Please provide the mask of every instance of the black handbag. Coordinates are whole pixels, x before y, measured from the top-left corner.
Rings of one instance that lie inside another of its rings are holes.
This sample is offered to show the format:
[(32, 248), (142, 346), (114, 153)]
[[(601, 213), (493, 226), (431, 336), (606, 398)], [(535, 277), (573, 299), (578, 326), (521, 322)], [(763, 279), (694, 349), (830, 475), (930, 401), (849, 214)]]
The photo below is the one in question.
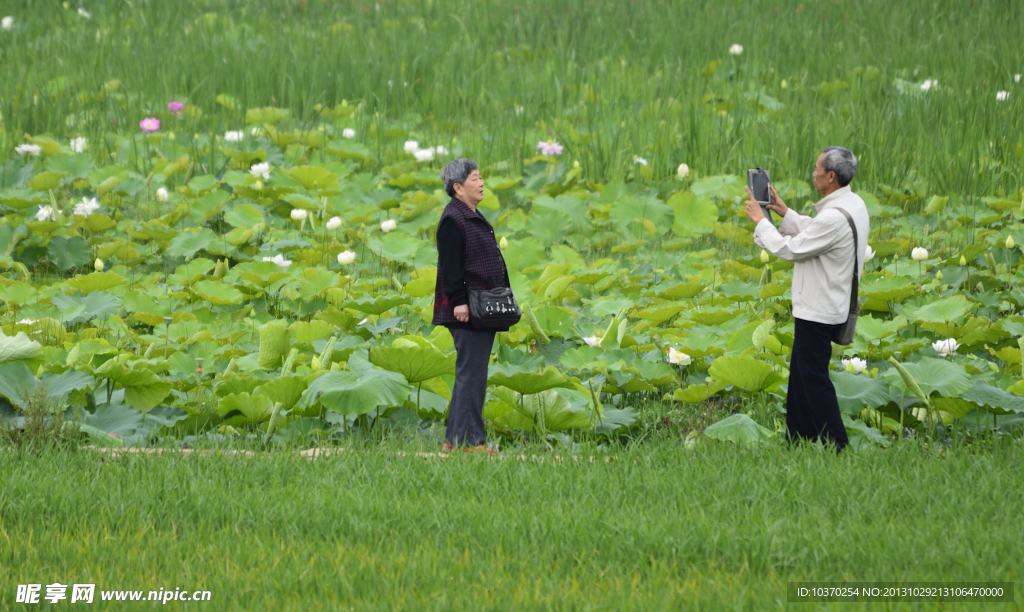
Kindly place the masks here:
[(484, 290), (467, 289), (471, 325), (475, 328), (484, 329), (505, 328), (510, 327), (518, 323), (521, 317), (521, 311), (511, 289), (507, 287), (499, 287), (494, 289)]
[(858, 237), (856, 228), (851, 216), (846, 210), (838, 207), (836, 208), (845, 216), (851, 228), (854, 240), (854, 262), (850, 304), (848, 318), (835, 332), (832, 341), (839, 345), (846, 346), (852, 344), (860, 309), (860, 300), (858, 296), (859, 283), (858, 270), (859, 266), (858, 257)]

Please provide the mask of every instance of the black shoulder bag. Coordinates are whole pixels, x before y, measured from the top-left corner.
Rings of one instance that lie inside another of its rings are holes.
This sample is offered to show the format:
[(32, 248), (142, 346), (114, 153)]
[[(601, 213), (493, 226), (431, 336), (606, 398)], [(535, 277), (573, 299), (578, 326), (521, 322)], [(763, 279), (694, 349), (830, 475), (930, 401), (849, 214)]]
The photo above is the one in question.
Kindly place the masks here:
[(473, 327), (481, 329), (508, 328), (518, 323), (521, 317), (521, 310), (514, 297), (511, 289), (507, 287), (499, 287), (494, 289), (484, 290), (467, 289), (470, 321)]
[(832, 340), (836, 344), (845, 346), (850, 345), (853, 341), (860, 308), (860, 300), (858, 296), (859, 288), (858, 265), (858, 254), (859, 244), (857, 231), (853, 219), (846, 210), (836, 207), (846, 218), (852, 231), (854, 240), (854, 262), (850, 304), (848, 318), (836, 331)]

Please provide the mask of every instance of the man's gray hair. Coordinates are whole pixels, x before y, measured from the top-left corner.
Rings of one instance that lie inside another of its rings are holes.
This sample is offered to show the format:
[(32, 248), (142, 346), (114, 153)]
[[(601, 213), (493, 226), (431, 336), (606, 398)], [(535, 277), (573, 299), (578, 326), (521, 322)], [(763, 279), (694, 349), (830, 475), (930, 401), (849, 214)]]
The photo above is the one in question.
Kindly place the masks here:
[(455, 193), (454, 186), (456, 183), (464, 185), (469, 176), (474, 170), (478, 170), (478, 165), (472, 160), (465, 158), (459, 158), (450, 162), (442, 169), (441, 173), (444, 189), (449, 197), (455, 197)]
[(838, 182), (841, 187), (846, 187), (853, 179), (856, 173), (857, 167), (857, 160), (853, 153), (844, 147), (835, 146), (831, 146), (823, 150), (824, 157), (822, 166), (825, 172), (834, 171)]

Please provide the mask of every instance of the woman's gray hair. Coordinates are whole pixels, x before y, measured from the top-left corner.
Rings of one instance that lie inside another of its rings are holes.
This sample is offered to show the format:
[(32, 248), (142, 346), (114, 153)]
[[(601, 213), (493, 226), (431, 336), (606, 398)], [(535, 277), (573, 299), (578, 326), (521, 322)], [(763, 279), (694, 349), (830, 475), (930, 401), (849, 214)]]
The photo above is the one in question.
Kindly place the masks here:
[(477, 164), (472, 160), (465, 158), (459, 158), (450, 162), (442, 169), (441, 173), (444, 189), (449, 197), (455, 197), (455, 193), (454, 186), (456, 183), (464, 185), (470, 174), (475, 170), (479, 169)]
[(822, 165), (825, 172), (834, 171), (838, 182), (841, 187), (846, 187), (853, 179), (856, 173), (857, 167), (857, 160), (853, 153), (847, 149), (839, 146), (832, 146), (823, 150), (824, 157)]

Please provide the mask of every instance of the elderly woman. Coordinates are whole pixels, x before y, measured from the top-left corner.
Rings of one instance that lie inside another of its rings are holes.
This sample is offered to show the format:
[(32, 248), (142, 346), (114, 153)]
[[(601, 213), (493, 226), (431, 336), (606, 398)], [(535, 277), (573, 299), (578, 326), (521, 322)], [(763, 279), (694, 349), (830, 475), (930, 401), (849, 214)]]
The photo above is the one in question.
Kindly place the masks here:
[(443, 210), (436, 234), (438, 257), (433, 324), (446, 326), (452, 335), (457, 356), (455, 380), (447, 420), (445, 452), (461, 446), (482, 450), (486, 441), (486, 433), (482, 415), (488, 376), (488, 365), (496, 334), (508, 328), (477, 329), (472, 325), (468, 303), (468, 289), (484, 290), (510, 286), (507, 270), (491, 225), (477, 209), (484, 196), (484, 185), (477, 164), (463, 158), (452, 161), (442, 169), (442, 178), (445, 191), (452, 199)]

